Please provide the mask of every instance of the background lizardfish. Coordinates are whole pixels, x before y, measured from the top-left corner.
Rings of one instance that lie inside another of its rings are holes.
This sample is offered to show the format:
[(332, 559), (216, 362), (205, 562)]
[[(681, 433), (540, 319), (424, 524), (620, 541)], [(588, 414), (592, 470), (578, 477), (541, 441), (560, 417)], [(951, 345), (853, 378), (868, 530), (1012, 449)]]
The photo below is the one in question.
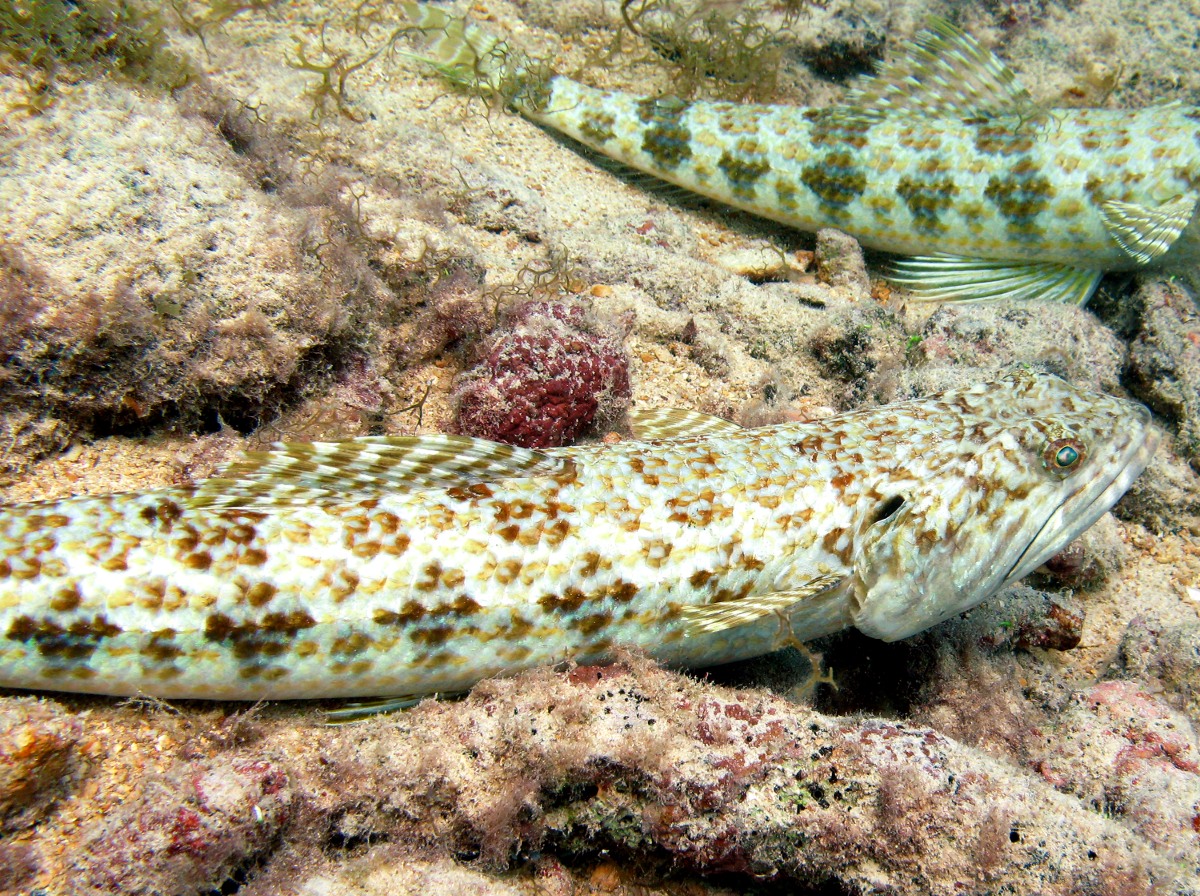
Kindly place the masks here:
[(937, 22), (839, 105), (825, 108), (687, 101), (592, 88), (556, 73), (499, 38), (437, 7), (410, 2), (401, 4), (415, 29), (431, 39), (427, 60), (450, 80), (499, 96), (521, 114), (624, 164), (700, 194), (806, 231), (835, 226), (855, 236), (867, 247), (908, 256), (895, 267), (893, 279), (927, 299), (1042, 298), (1084, 304), (1105, 272), (1194, 261), (1200, 238), (1195, 212), (1200, 194), (1200, 109), (1173, 103), (1136, 110), (1042, 108), (1003, 62), (947, 22)]

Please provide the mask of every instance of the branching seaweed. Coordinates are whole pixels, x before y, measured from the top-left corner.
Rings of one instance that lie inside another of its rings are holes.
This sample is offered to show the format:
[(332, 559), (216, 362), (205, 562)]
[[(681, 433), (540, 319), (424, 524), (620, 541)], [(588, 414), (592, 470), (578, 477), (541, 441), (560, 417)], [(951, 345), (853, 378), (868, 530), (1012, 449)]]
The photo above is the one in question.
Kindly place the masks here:
[(683, 0), (622, 0), (621, 13), (625, 31), (614, 39), (620, 43), (625, 33), (635, 36), (667, 69), (674, 93), (686, 98), (703, 94), (713, 98), (743, 101), (771, 99), (776, 95), (792, 27), (802, 5), (801, 1), (785, 4), (782, 10), (759, 3), (728, 4), (713, 0), (688, 3)]
[(321, 27), (319, 57), (310, 57), (305, 43), (300, 37), (295, 37), (295, 57), (288, 62), (292, 67), (318, 76), (319, 80), (307, 93), (313, 102), (311, 116), (314, 121), (320, 121), (329, 115), (331, 106), (341, 115), (355, 122), (360, 122), (364, 119), (352, 110), (347, 96), (347, 84), (351, 77), (374, 61), (388, 46), (381, 46), (363, 55), (355, 55), (350, 52), (331, 48), (326, 37), (327, 23)]
[(512, 281), (495, 285), (485, 290), (484, 297), (494, 304), (494, 310), (497, 317), (506, 309), (524, 300), (561, 298), (566, 295), (577, 295), (583, 292), (587, 284), (583, 269), (565, 253), (552, 251), (545, 261), (526, 264), (516, 274)]
[[(682, 97), (703, 96), (735, 100), (764, 100), (776, 96), (788, 46), (793, 43), (792, 26), (805, 0), (793, 0), (780, 6), (760, 2), (732, 5), (715, 0), (624, 0), (621, 6), (623, 25), (601, 49), (593, 51), (570, 76), (587, 81), (590, 72), (606, 69), (624, 70), (649, 64), (666, 70), (673, 93)], [(334, 113), (358, 121), (363, 116), (352, 107), (350, 83), (376, 64), (406, 52), (404, 42), (419, 29), (406, 19), (398, 5), (387, 0), (361, 0), (343, 20), (325, 22), (315, 45), (296, 37), (296, 50), (289, 64), (317, 77), (309, 91), (315, 121)], [(498, 64), (494, 56), (507, 50), (502, 40), (479, 63), (481, 71), (442, 70), (443, 76), (485, 101), (489, 111), (500, 106), (538, 106), (538, 92), (554, 71), (553, 61), (520, 54), (518, 64)], [(332, 34), (350, 33), (350, 44), (333, 42)]]
[(247, 12), (260, 12), (268, 10), (277, 4), (279, 0), (169, 0), (168, 4), (183, 30), (197, 38), (207, 51), (206, 37), (211, 33), (220, 29), (222, 25), (235, 17)]
[(172, 90), (181, 87), (192, 77), (188, 62), (168, 49), (164, 20), (157, 10), (130, 0), (81, 0), (72, 4), (51, 0), (0, 0), (0, 70), (16, 71), (26, 82), (26, 98), (17, 108), (36, 115), (53, 105), (63, 83), (117, 73), (137, 81)]
[(352, 109), (348, 88), (350, 80), (382, 57), (390, 58), (400, 42), (415, 31), (413, 25), (405, 19), (397, 4), (388, 0), (361, 0), (353, 10), (346, 25), (359, 46), (355, 48), (334, 46), (329, 39), (330, 21), (322, 24), (318, 46), (313, 48), (300, 38), (296, 38), (295, 56), (287, 62), (293, 67), (317, 76), (319, 81), (307, 92), (313, 103), (311, 117), (319, 122), (333, 112), (357, 122), (363, 118)]

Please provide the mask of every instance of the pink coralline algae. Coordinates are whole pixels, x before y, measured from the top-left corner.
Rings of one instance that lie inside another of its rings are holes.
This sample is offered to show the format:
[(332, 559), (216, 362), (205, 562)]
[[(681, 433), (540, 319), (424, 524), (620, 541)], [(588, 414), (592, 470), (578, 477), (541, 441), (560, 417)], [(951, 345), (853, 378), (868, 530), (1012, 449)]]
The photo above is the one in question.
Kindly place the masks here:
[(532, 301), (511, 310), (504, 325), (483, 348), (482, 360), (465, 374), (457, 392), (457, 430), (461, 433), (530, 448), (545, 448), (570, 444), (594, 423), (617, 419), (628, 404), (630, 393), (628, 361), (621, 344), (625, 334), (622, 328), (598, 324), (582, 306), (561, 301)]
[(1200, 754), (1196, 731), (1190, 720), (1135, 682), (1109, 681), (1097, 684), (1076, 695), (1073, 705), (1063, 713), (1063, 725), (1044, 756), (1033, 764), (1043, 777), (1062, 792), (1075, 794), (1112, 817), (1121, 819), (1166, 855), (1200, 869)]
[(74, 860), (77, 893), (180, 894), (216, 886), (272, 844), (289, 815), (292, 793), (286, 773), (271, 761), (250, 757), (180, 765), (167, 779), (149, 782), (141, 799), (132, 801), (108, 817), (95, 820), (84, 834)]

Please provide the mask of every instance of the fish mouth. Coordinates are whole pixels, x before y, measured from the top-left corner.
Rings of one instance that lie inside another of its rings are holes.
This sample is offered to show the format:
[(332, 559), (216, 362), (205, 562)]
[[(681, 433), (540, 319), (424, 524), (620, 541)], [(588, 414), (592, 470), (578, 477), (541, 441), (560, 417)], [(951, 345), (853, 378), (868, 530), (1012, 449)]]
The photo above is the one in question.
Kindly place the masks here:
[[(1137, 423), (1125, 437), (1125, 444), (1119, 448), (1118, 469), (1105, 486), (1076, 507), (1072, 503), (1086, 492), (1091, 482), (1085, 478), (1046, 517), (1007, 571), (1000, 587), (1006, 587), (1018, 581), (1058, 553), (1085, 531), (1105, 512), (1115, 504), (1149, 463), (1161, 440), (1161, 433), (1150, 424), (1150, 412), (1142, 407)], [(1072, 518), (1071, 522), (1057, 529), (1053, 526), (1068, 515)], [(1056, 533), (1043, 542), (1043, 537), (1049, 530)]]

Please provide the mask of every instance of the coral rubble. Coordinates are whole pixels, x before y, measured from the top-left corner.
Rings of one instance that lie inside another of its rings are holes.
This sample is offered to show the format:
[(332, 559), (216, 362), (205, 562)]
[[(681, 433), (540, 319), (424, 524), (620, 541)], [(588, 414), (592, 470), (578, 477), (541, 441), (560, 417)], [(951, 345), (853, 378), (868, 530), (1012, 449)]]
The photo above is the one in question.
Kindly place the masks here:
[[(183, 740), (165, 774), (145, 786), (141, 797), (79, 831), (67, 854), (53, 853), (76, 869), (77, 892), (182, 893), (198, 885), (217, 888), (235, 869), (252, 870), (240, 893), (290, 892), (329, 878), (339, 860), (405, 877), (453, 858), (467, 871), (516, 867), (536, 881), (539, 854), (668, 857), (677, 868), (809, 885), (837, 882), (850, 891), (985, 894), (1002, 885), (1045, 894), (1116, 892), (1131, 872), (1155, 892), (1188, 892), (1183, 828), (1150, 832), (1153, 817), (1141, 814), (1145, 794), (1171, 782), (1140, 782), (1139, 769), (1194, 776), (1194, 747), (1165, 711), (1120, 683), (1103, 686), (1076, 705), (1090, 719), (1096, 706), (1123, 707), (1100, 693), (1129, 691), (1148, 726), (1117, 737), (1108, 763), (1092, 764), (1059, 754), (1039, 764), (1040, 777), (921, 725), (876, 718), (830, 717), (761, 691), (733, 691), (698, 682), (631, 658), (615, 666), (536, 672), (483, 684), (461, 703), (428, 702), (403, 715), (334, 729), (320, 727), (320, 718), (279, 711), (255, 723), (253, 748), (225, 746), (206, 759), (188, 758), (203, 739)], [(1132, 827), (1066, 792), (1076, 778), (1093, 799), (1106, 787), (1124, 786)], [(1171, 791), (1181, 808), (1192, 791)], [(1109, 750), (1091, 735), (1089, 750)]]

